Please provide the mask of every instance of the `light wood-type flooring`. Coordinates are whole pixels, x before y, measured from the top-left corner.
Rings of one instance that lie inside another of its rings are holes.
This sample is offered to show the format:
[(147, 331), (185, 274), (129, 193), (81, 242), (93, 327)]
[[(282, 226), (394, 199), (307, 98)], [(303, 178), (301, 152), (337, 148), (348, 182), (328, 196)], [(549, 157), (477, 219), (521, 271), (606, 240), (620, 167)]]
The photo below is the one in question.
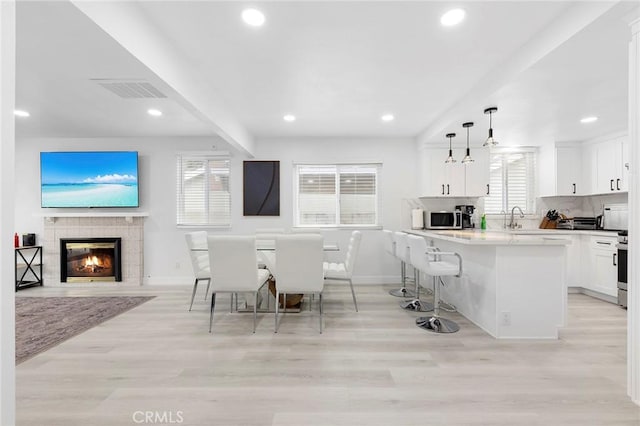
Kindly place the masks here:
[[(202, 284), (192, 311), (188, 312), (191, 287), (143, 287), (131, 289), (87, 289), (35, 288), (20, 291), (16, 296), (157, 295), (155, 299), (85, 332), (17, 366), (17, 425), (60, 426), (113, 426), (142, 424), (323, 426), (382, 425), (386, 426), (463, 425), (640, 425), (640, 410), (626, 395), (626, 310), (580, 294), (569, 295), (569, 323), (558, 340), (496, 340), (457, 314), (445, 314), (461, 324), (460, 333), (436, 336), (415, 327), (414, 318), (420, 315), (399, 309), (398, 299), (386, 293), (395, 286), (356, 286), (360, 312), (355, 313), (347, 285), (326, 286), (324, 334), (318, 334), (317, 309), (285, 315), (278, 334), (273, 334), (273, 314), (260, 314), (256, 334), (251, 333), (252, 314), (229, 313), (229, 296), (220, 296), (212, 335), (208, 331), (209, 298), (205, 303)], [(154, 416), (145, 421), (145, 411)]]

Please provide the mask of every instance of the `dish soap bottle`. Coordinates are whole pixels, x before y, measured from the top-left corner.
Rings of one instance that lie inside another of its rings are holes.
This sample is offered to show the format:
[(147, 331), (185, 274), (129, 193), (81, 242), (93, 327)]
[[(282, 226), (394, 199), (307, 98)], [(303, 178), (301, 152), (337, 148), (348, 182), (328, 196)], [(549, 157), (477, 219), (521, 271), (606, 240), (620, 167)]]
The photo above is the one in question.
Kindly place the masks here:
[(480, 226), (481, 230), (486, 230), (486, 218), (485, 214), (482, 214), (481, 219), (481, 221)]

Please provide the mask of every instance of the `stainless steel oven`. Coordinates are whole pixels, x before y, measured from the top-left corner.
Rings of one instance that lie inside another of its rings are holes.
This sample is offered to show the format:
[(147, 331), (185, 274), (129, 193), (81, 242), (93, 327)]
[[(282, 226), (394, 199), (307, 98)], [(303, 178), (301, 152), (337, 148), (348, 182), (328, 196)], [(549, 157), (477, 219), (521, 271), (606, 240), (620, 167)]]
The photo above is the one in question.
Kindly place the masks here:
[(433, 211), (427, 212), (426, 219), (426, 229), (462, 229), (462, 212), (458, 210), (459, 211), (443, 211), (435, 212)]
[(618, 233), (617, 255), (618, 295), (618, 304), (627, 309), (627, 288), (628, 284), (627, 281), (628, 265), (627, 261), (628, 247), (628, 236), (627, 231), (622, 231)]

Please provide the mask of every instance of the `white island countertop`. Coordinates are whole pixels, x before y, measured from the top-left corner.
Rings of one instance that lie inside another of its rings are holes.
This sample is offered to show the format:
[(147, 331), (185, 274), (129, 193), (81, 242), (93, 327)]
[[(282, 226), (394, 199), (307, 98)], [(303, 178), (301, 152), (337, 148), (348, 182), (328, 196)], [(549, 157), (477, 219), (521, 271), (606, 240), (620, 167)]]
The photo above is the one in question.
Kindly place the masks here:
[(432, 238), (469, 245), (528, 245), (532, 246), (547, 245), (567, 245), (572, 242), (561, 235), (537, 234), (528, 234), (526, 235), (507, 232), (484, 230), (465, 229), (467, 230), (407, 230), (406, 232), (412, 234), (425, 237)]
[(459, 313), (495, 338), (516, 338), (557, 339), (559, 329), (566, 324), (567, 293), (566, 282), (566, 267), (567, 249), (573, 240), (570, 236), (549, 233), (521, 234), (511, 231), (466, 229), (462, 230), (412, 230), (407, 232), (425, 238), (429, 245), (436, 247), (443, 252), (456, 252), (462, 259), (462, 271), (460, 277), (444, 277), (444, 285), (440, 288), (442, 299), (454, 305)]

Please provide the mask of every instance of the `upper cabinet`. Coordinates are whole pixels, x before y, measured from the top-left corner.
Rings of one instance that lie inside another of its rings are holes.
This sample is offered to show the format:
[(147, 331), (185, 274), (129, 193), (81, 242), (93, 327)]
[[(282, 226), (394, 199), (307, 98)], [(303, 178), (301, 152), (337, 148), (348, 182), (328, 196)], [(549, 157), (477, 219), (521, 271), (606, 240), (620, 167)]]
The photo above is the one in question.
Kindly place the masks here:
[(459, 160), (455, 163), (444, 163), (448, 155), (448, 149), (425, 149), (421, 151), (421, 160), (419, 165), (421, 172), (419, 187), (421, 190), (420, 196), (425, 197), (439, 197), (464, 196), (464, 169), (459, 161), (462, 157), (461, 153), (454, 150), (454, 155)]
[(483, 148), (471, 152), (474, 162), (464, 165), (465, 171), (465, 195), (469, 197), (478, 197), (490, 195), (490, 188), (489, 184), (490, 176), (490, 153), (489, 149)]
[(625, 137), (620, 137), (595, 144), (596, 185), (594, 193), (607, 193), (624, 192), (628, 191), (628, 143)]
[(556, 147), (556, 195), (564, 196), (571, 195), (581, 195), (586, 194), (583, 182), (582, 169), (582, 156), (579, 147)]
[(464, 150), (458, 149), (453, 151), (453, 155), (456, 160), (456, 163), (445, 163), (449, 149), (429, 148), (420, 151), (419, 161), (420, 197), (477, 197), (487, 195), (489, 180), (489, 151), (485, 149), (472, 150), (471, 154), (474, 159), (474, 163), (462, 164), (461, 161), (464, 156)]
[(628, 156), (628, 142), (626, 136), (618, 136), (596, 142), (587, 142), (579, 144), (559, 144), (552, 148), (540, 149), (540, 169), (539, 184), (541, 196), (573, 196), (627, 192), (629, 163)]
[(621, 191), (628, 192), (629, 176), (629, 167), (630, 169), (629, 160), (629, 144), (628, 139), (629, 138), (625, 137), (621, 139), (621, 151), (622, 155), (621, 168), (621, 180), (622, 178), (621, 187)]
[(582, 147), (582, 153), (581, 157), (582, 161), (582, 181), (584, 188), (584, 194), (593, 194), (597, 192), (597, 151), (595, 144), (587, 144)]

